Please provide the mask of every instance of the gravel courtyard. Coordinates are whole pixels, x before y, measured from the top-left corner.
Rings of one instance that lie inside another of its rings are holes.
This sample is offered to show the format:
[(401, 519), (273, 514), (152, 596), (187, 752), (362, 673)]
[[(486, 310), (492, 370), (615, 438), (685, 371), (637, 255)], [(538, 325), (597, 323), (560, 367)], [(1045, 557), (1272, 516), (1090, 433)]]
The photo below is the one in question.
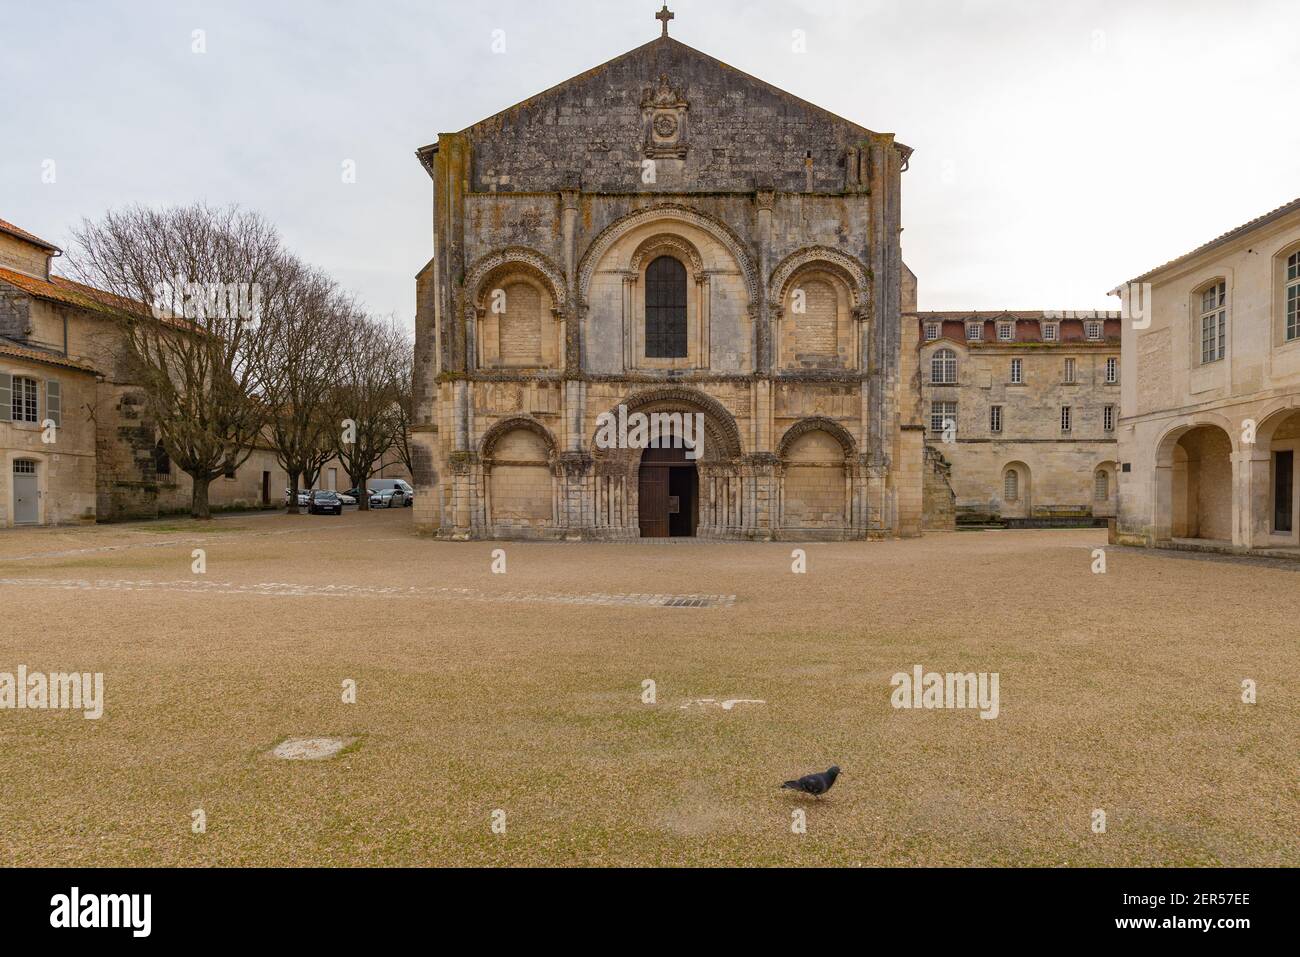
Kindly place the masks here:
[[(70, 710), (0, 710), (0, 865), (1294, 865), (1299, 862), (1300, 569), (1109, 548), (1105, 574), (1091, 570), (1104, 530), (947, 533), (910, 541), (830, 544), (442, 544), (412, 534), (409, 510), (335, 517), (270, 515), (0, 533), (0, 672), (103, 672), (105, 709), (97, 721)], [(892, 708), (891, 675), (925, 671), (998, 673), (1000, 711)], [(322, 760), (281, 760), (268, 753), (288, 738), (343, 737), (343, 753)], [(844, 770), (832, 793), (818, 801), (778, 789), (780, 782), (834, 764)], [(792, 574), (792, 549), (806, 550), (807, 574)], [(1242, 680), (1257, 682), (1258, 703), (1242, 702)], [(504, 549), (506, 573), (493, 574), (493, 550)], [(203, 549), (206, 571), (193, 573), (194, 549)], [(1105, 811), (1105, 833), (1093, 832), (1094, 810)], [(346, 681), (355, 681), (356, 703), (343, 701)]]

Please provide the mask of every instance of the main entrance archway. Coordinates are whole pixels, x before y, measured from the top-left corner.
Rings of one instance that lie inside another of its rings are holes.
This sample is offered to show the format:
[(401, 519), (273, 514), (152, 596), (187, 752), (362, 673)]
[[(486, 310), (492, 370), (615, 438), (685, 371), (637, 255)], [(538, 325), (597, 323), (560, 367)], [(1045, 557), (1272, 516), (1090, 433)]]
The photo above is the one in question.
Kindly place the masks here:
[(647, 448), (642, 451), (638, 475), (638, 505), (640, 532), (642, 538), (695, 536), (697, 522), (699, 481), (695, 461), (686, 457), (686, 448)]

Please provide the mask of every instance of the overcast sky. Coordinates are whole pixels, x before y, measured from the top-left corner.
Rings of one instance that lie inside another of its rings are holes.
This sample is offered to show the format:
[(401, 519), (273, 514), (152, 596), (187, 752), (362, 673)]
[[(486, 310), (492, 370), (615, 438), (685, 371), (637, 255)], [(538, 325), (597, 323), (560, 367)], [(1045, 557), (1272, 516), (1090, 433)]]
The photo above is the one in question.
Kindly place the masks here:
[[(904, 257), (919, 277), (920, 308), (1114, 308), (1106, 290), (1300, 194), (1300, 23), (1295, 0), (1060, 2), (866, 2), (862, 0), (674, 0), (671, 33), (681, 41), (871, 129), (892, 132), (917, 151), (903, 180)], [(269, 216), (292, 247), (361, 295), (373, 311), (413, 320), (415, 273), (431, 256), (431, 184), (412, 151), (653, 38), (660, 30), (652, 0), (269, 2), (265, 0), (42, 0), (6, 10), (0, 49), (0, 216), (62, 246), (79, 220), (123, 204), (238, 203)], [(356, 161), (356, 183), (342, 183), (343, 161)], [(192, 52), (194, 30), (205, 31), (206, 53)], [(805, 31), (807, 53), (792, 50), (794, 30)], [(492, 53), (495, 30), (504, 30), (505, 53)], [(41, 182), (52, 159), (55, 182)]]

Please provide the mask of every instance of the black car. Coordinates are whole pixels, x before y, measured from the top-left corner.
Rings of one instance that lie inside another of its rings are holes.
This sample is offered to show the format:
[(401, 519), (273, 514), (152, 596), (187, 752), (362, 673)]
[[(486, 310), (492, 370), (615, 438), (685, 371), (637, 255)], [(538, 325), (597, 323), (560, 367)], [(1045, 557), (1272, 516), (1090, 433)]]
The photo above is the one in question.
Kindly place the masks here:
[(330, 513), (341, 516), (343, 508), (342, 501), (336, 492), (329, 490), (318, 490), (311, 493), (311, 497), (308, 506), (309, 514), (323, 514)]

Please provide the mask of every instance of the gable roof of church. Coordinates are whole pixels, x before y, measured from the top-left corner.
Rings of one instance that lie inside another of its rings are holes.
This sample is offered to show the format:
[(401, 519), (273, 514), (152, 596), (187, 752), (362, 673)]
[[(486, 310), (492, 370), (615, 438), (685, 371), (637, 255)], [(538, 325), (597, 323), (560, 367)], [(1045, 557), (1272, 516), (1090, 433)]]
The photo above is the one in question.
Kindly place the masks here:
[[(523, 100), (469, 126), (459, 132), (469, 135), (499, 127), (518, 114), (543, 106), (573, 87), (595, 80), (615, 68), (635, 59), (656, 61), (676, 55), (695, 61), (705, 67), (725, 71), (743, 83), (752, 85), (799, 108), (819, 115), (832, 123), (844, 126), (866, 138), (873, 131), (736, 68), (708, 54), (687, 45), (670, 36), (663, 35)], [(650, 84), (663, 72), (658, 66), (647, 66), (645, 82)], [(421, 159), (437, 151), (437, 142), (416, 150)], [(895, 145), (905, 160), (914, 150), (896, 141)]]

